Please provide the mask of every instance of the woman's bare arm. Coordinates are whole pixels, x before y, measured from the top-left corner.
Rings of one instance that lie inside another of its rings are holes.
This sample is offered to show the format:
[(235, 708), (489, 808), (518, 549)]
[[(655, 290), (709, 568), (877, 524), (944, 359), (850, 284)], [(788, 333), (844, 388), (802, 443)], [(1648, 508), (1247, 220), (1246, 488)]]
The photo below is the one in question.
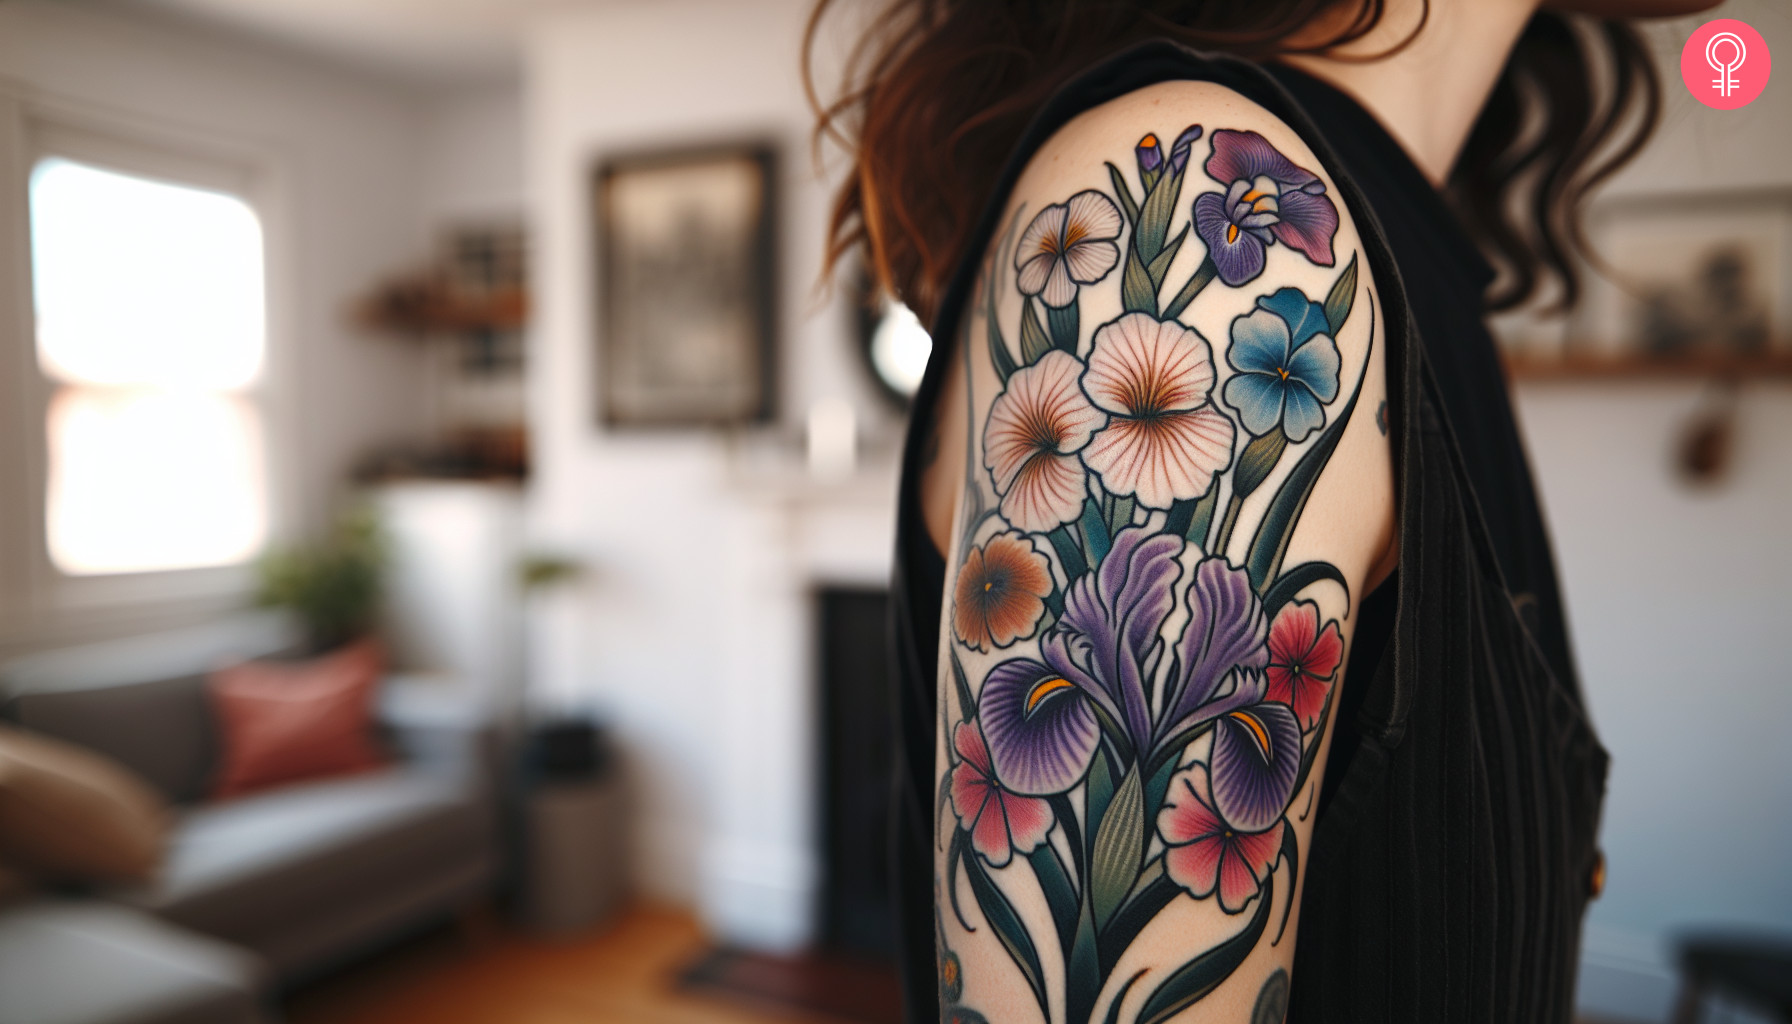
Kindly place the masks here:
[(1384, 573), (1394, 523), (1377, 295), (1359, 257), (1358, 234), (1314, 156), (1285, 124), (1231, 91), (1204, 83), (1167, 83), (1115, 100), (1072, 121), (1039, 151), (1017, 185), (962, 331), (939, 425), (941, 454), (922, 481), (931, 529), (948, 558), (937, 737), (936, 897), (944, 1019), (976, 1021), (1281, 1020), (1292, 963), (1301, 875), (1357, 598)]

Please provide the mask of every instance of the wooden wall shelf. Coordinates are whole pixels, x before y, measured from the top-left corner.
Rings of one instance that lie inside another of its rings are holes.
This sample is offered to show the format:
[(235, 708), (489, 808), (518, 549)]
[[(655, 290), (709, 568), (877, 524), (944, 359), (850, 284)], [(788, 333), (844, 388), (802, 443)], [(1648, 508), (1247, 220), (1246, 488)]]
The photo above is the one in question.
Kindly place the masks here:
[(1696, 354), (1668, 357), (1631, 356), (1625, 357), (1576, 355), (1558, 359), (1506, 354), (1504, 361), (1509, 377), (1515, 380), (1658, 380), (1728, 378), (1743, 381), (1767, 378), (1792, 380), (1792, 352), (1783, 350), (1761, 355)]
[(516, 288), (495, 290), (484, 296), (463, 296), (435, 287), (389, 287), (364, 303), (358, 312), (360, 321), (368, 327), (386, 332), (419, 335), (483, 331), (517, 331), (526, 325), (528, 313), (528, 297), (524, 289)]

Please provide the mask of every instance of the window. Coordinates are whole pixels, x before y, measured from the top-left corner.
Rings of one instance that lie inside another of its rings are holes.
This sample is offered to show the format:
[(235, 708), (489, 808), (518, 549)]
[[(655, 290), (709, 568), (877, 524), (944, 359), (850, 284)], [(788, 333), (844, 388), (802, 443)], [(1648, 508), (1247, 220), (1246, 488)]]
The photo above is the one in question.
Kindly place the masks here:
[(230, 194), (141, 177), (53, 156), (36, 163), (29, 190), (36, 357), (51, 390), (46, 421), (45, 539), (52, 564), (66, 575), (87, 576), (224, 566), (252, 559), (266, 540), (269, 519), (262, 414), (257, 387), (263, 373), (266, 339), (262, 230), (249, 204)]

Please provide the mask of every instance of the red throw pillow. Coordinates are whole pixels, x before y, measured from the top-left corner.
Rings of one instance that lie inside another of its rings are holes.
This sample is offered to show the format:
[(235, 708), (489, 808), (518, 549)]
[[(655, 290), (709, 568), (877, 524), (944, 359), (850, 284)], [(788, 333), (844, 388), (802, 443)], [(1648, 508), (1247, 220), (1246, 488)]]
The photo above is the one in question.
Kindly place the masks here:
[(367, 640), (322, 657), (302, 662), (245, 662), (213, 672), (208, 687), (220, 726), (220, 765), (212, 796), (220, 800), (291, 782), (360, 772), (382, 766), (387, 759), (372, 733), (373, 700), (383, 666), (378, 646)]

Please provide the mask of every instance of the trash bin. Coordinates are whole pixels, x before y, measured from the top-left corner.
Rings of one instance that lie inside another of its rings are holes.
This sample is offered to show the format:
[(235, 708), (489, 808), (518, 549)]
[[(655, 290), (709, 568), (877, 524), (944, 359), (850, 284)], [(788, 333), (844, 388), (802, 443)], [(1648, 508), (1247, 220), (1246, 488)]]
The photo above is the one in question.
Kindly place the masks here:
[(565, 934), (589, 929), (612, 916), (620, 907), (626, 891), (626, 829), (624, 801), (618, 772), (602, 729), (586, 721), (561, 721), (536, 727), (525, 745), (521, 914), (525, 926), (542, 933)]

